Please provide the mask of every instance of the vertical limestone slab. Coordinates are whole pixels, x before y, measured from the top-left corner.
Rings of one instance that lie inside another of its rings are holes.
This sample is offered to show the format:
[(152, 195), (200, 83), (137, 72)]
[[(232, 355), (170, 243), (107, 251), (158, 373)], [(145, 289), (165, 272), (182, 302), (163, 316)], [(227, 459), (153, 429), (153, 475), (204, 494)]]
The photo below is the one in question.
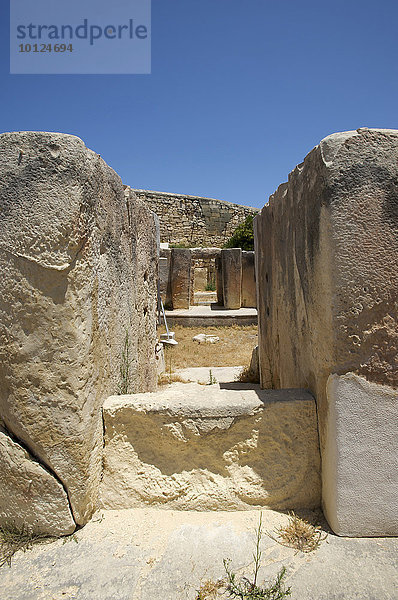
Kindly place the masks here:
[(167, 257), (159, 257), (159, 271), (160, 291), (161, 297), (164, 304), (166, 303), (167, 295), (167, 291), (169, 279), (169, 261)]
[(204, 291), (206, 287), (207, 283), (207, 281), (208, 269), (204, 267), (198, 267), (194, 269), (194, 291)]
[(188, 309), (190, 304), (191, 292), (191, 252), (189, 249), (177, 248), (173, 248), (171, 252), (170, 279), (171, 297), (173, 309)]
[(159, 272), (160, 292), (161, 296), (164, 306), (171, 305), (170, 277), (171, 250), (167, 248), (168, 249), (160, 248), (159, 267)]
[[(398, 390), (372, 383), (352, 373), (340, 376), (332, 374), (327, 380), (327, 395), (329, 403), (328, 436), (328, 450), (326, 454), (324, 468), (326, 483), (324, 490), (325, 502), (329, 507), (328, 512), (331, 526), (338, 535), (359, 536), (378, 536), (383, 529), (383, 535), (396, 535), (398, 530), (398, 462), (397, 443), (398, 421)], [(335, 479), (336, 485), (330, 485)]]
[(101, 406), (106, 396), (119, 390), (121, 383), (121, 367), (124, 367), (124, 382), (131, 392), (154, 389), (156, 384), (155, 347), (156, 338), (155, 323), (157, 267), (157, 241), (155, 216), (130, 192), (125, 195), (120, 178), (97, 154), (86, 148), (82, 140), (74, 136), (52, 133), (21, 132), (2, 134), (0, 139), (0, 269), (2, 280), (0, 304), (0, 417), (9, 432), (61, 482), (67, 494), (75, 522), (83, 525), (95, 510), (102, 467), (102, 429)]
[[(339, 401), (339, 416), (334, 429), (331, 424), (337, 396), (327, 392), (328, 376), (352, 373), (368, 382), (395, 390), (398, 386), (398, 185), (398, 131), (364, 129), (331, 135), (324, 139), (289, 176), (289, 183), (282, 184), (255, 220), (255, 240), (259, 307), (259, 356), (262, 387), (307, 387), (316, 395), (323, 469), (323, 499), (326, 516), (333, 526), (344, 518), (331, 498), (338, 497), (340, 507), (344, 507), (343, 496), (346, 490), (336, 472), (342, 469), (349, 448), (343, 434), (350, 420), (348, 403)], [(377, 457), (385, 465), (378, 470), (385, 476), (385, 485), (390, 491), (390, 506), (380, 508), (379, 517), (375, 513), (372, 499), (363, 502), (355, 520), (346, 521), (343, 529), (346, 535), (366, 535), (369, 530), (365, 525), (368, 517), (375, 535), (390, 535), (396, 524), (386, 524), (382, 511), (392, 512), (396, 482), (387, 473), (390, 456), (386, 453)], [(381, 485), (376, 473), (356, 471), (355, 489)], [(361, 402), (367, 403), (367, 392), (362, 387), (353, 401), (358, 412), (358, 425), (365, 437), (366, 425), (361, 425)], [(377, 424), (379, 433), (389, 426), (389, 412), (380, 411)], [(337, 469), (329, 467), (333, 462), (329, 455), (334, 447)], [(369, 449), (371, 463), (375, 447)], [(376, 402), (383, 402), (383, 393)]]
[(223, 307), (224, 302), (223, 291), (223, 283), (222, 264), (221, 253), (216, 256), (215, 260), (216, 278), (216, 283), (217, 303)]
[(237, 309), (241, 308), (241, 291), (242, 269), (242, 252), (240, 248), (232, 248), (230, 249), (222, 249), (221, 253), (223, 280), (223, 293), (224, 307), (227, 309)]
[(242, 307), (256, 308), (257, 304), (256, 295), (255, 263), (254, 251), (242, 251), (242, 260), (241, 303)]

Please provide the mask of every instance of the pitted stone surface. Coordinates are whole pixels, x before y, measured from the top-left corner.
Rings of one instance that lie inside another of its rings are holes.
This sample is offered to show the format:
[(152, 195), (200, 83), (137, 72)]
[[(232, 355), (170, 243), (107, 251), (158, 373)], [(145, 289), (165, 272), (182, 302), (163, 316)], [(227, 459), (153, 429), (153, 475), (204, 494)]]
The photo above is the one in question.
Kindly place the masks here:
[(224, 510), (247, 509), (256, 505), (282, 508), (315, 507), (320, 502), (319, 455), (314, 398), (303, 390), (263, 391), (256, 389), (235, 389), (227, 384), (205, 386), (192, 383), (188, 384), (174, 384), (156, 393), (142, 394), (107, 398), (103, 408), (105, 431), (104, 474), (101, 486), (101, 501), (105, 508), (126, 508), (148, 504), (187, 510)]
[(74, 518), (79, 525), (85, 523), (95, 508), (102, 465), (102, 429), (101, 408), (104, 398), (117, 391), (127, 336), (129, 349), (129, 387), (131, 392), (152, 389), (156, 386), (155, 329), (157, 254), (156, 221), (149, 209), (131, 193), (125, 193), (120, 178), (97, 154), (86, 148), (82, 140), (74, 136), (54, 133), (20, 132), (1, 134), (0, 140), (0, 269), (2, 280), (0, 311), (0, 418), (9, 430), (51, 473), (55, 473), (68, 492)]
[[(11, 565), (0, 568), (1, 600), (194, 600), (201, 584), (209, 580), (215, 581), (225, 576), (223, 559), (231, 559), (231, 568), (240, 576), (251, 577), (253, 572), (252, 556), (255, 546), (255, 530), (259, 521), (259, 511), (221, 512), (181, 512), (147, 508), (115, 511), (102, 511), (94, 516), (93, 520), (66, 542), (59, 540), (53, 543), (37, 546), (28, 552), (15, 555)], [(262, 509), (262, 520), (265, 533), (261, 542), (262, 557), (259, 575), (259, 583), (273, 579), (284, 565), (287, 570), (286, 584), (291, 587), (290, 600), (395, 600), (398, 586), (398, 571), (397, 566), (398, 540), (393, 538), (359, 539), (340, 538), (330, 533), (317, 551), (307, 554), (280, 545), (266, 533), (272, 534), (287, 522), (287, 514)]]
[(72, 533), (76, 527), (71, 513), (67, 496), (65, 491), (60, 483), (22, 448), (0, 429), (0, 523), (21, 528), (28, 528), (36, 532), (57, 536)]
[[(340, 401), (336, 395), (327, 393), (327, 382), (330, 375), (344, 376), (350, 372), (372, 384), (389, 387), (392, 395), (398, 386), (398, 130), (362, 129), (335, 134), (324, 139), (289, 176), (288, 182), (281, 185), (255, 220), (255, 235), (259, 322), (259, 358), (262, 387), (308, 387), (316, 396), (323, 467), (323, 501), (330, 523), (338, 523), (334, 498), (340, 494), (341, 475), (336, 480), (336, 456), (338, 462), (349, 453), (344, 422), (349, 422), (351, 410), (357, 410), (360, 424), (361, 393), (351, 398), (355, 406)], [(368, 495), (368, 513), (364, 502), (361, 511), (351, 511), (351, 530), (354, 535), (366, 534), (372, 517), (371, 531), (376, 532), (375, 497)], [(388, 476), (390, 455), (386, 453), (379, 471), (385, 474), (384, 485), (390, 486), (388, 514), (398, 514), (395, 478)], [(379, 412), (373, 426), (381, 438), (390, 427), (387, 411)], [(353, 488), (372, 488), (372, 474), (367, 472), (368, 481), (364, 483), (364, 473), (358, 469)], [(337, 431), (330, 438), (332, 414), (338, 404), (340, 412)], [(378, 535), (391, 534), (380, 509)], [(346, 520), (342, 531), (350, 533)], [(369, 402), (363, 390), (364, 405)], [(335, 448), (335, 434), (340, 444)], [(367, 426), (364, 422), (363, 436)]]

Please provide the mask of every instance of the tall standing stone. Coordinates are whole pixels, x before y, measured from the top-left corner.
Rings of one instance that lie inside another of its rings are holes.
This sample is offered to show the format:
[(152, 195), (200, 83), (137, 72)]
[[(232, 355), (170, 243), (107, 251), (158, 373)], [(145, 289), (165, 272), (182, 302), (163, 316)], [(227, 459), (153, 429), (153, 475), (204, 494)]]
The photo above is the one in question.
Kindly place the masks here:
[(290, 175), (288, 183), (281, 185), (255, 220), (255, 232), (259, 307), (259, 353), (262, 386), (279, 388), (296, 387), (310, 388), (317, 398), (323, 475), (323, 504), (328, 521), (335, 532), (344, 535), (398, 535), (398, 450), (397, 446), (398, 378), (398, 131), (365, 129), (332, 135), (324, 139)]
[[(102, 466), (102, 403), (111, 392), (152, 390), (156, 387), (155, 345), (157, 254), (156, 224), (153, 214), (129, 191), (125, 196), (121, 179), (97, 154), (88, 149), (78, 137), (54, 133), (20, 132), (0, 135), (0, 269), (2, 282), (0, 304), (0, 424), (12, 443), (5, 444), (3, 454), (9, 458), (0, 465), (0, 480), (12, 463), (25, 465), (26, 473), (37, 470), (28, 491), (35, 503), (39, 501), (41, 489), (57, 489), (58, 499), (42, 510), (48, 520), (48, 511), (66, 498), (69, 508), (63, 508), (65, 532), (71, 531), (67, 515), (70, 510), (76, 524), (84, 524), (95, 509)], [(0, 509), (0, 519), (5, 520), (8, 512), (2, 498)], [(28, 464), (30, 459), (38, 464), (38, 468)], [(54, 480), (51, 487), (48, 476)]]
[(240, 248), (232, 248), (230, 249), (222, 249), (221, 253), (223, 280), (223, 295), (224, 307), (227, 309), (241, 309), (241, 290), (242, 268), (242, 252)]
[(191, 252), (189, 249), (179, 248), (173, 248), (171, 254), (170, 278), (171, 296), (173, 309), (188, 309), (190, 305), (191, 291)]
[(217, 303), (222, 306), (224, 304), (223, 289), (223, 281), (222, 266), (221, 251), (220, 254), (216, 256), (215, 260), (216, 282)]
[(257, 304), (256, 297), (255, 263), (254, 251), (242, 251), (242, 279), (241, 283), (242, 289), (242, 299), (241, 301), (242, 307), (251, 308), (256, 308)]

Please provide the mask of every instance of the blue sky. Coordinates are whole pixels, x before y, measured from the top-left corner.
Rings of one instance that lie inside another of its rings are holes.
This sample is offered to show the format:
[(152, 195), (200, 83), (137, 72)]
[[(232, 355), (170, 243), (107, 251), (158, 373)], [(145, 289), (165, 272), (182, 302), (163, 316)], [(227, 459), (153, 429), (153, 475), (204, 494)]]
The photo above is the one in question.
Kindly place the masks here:
[(0, 131), (37, 130), (68, 132), (79, 136), (117, 171), (125, 183), (133, 187), (199, 195), (260, 207), (288, 174), (323, 137), (333, 132), (362, 127), (398, 128), (398, 1), (334, 0), (163, 0), (152, 0), (152, 75), (9, 75), (9, 10), (7, 0), (1, 0), (0, 109)]

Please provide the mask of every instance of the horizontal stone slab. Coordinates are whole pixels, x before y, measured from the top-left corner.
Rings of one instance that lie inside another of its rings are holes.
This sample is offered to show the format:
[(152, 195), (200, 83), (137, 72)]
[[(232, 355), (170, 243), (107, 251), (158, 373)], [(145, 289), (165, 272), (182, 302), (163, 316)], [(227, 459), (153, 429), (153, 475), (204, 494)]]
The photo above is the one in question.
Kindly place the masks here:
[(104, 472), (100, 496), (104, 508), (130, 508), (147, 504), (182, 510), (236, 510), (260, 506), (282, 509), (317, 507), (320, 502), (320, 462), (314, 397), (304, 390), (266, 390), (237, 388), (234, 384), (205, 386), (194, 383), (185, 384), (177, 383), (155, 393), (111, 397), (106, 400), (103, 409), (105, 431)]

